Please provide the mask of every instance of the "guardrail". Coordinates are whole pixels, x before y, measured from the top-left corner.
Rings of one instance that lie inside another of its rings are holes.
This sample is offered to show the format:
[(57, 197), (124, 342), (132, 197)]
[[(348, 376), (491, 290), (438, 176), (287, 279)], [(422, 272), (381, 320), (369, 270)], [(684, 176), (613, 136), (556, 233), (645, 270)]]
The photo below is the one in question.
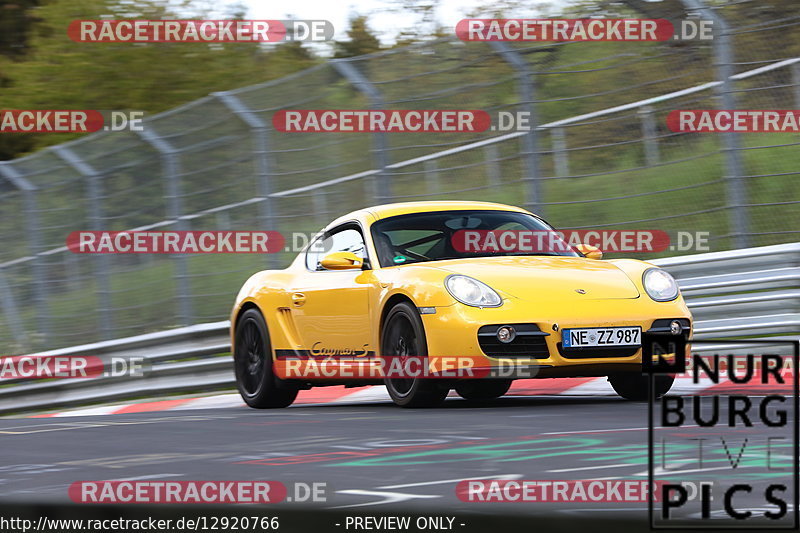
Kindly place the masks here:
[[(40, 381), (28, 379), (0, 380), (0, 414), (161, 395), (228, 389), (235, 387), (228, 335), (229, 321), (220, 321), (131, 337), (42, 352), (36, 356), (96, 356), (106, 360), (116, 357), (133, 358), (140, 357), (146, 361), (144, 376), (104, 377)], [(672, 273), (678, 281), (695, 319), (695, 337), (702, 338), (754, 337), (796, 338), (800, 328), (800, 243), (787, 244), (659, 259), (651, 261)], [(704, 346), (704, 350), (724, 349), (735, 350), (741, 346), (732, 342)]]

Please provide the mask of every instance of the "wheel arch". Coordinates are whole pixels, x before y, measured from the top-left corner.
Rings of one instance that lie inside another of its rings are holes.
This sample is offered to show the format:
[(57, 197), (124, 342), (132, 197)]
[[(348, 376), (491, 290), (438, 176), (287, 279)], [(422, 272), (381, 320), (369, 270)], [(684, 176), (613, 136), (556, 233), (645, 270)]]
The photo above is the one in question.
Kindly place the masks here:
[(417, 307), (411, 297), (404, 293), (395, 293), (388, 298), (384, 304), (380, 314), (379, 331), (382, 334), (384, 323), (387, 315), (391, 309), (399, 303), (406, 302), (415, 307)]
[[(382, 350), (381, 345), (386, 317), (393, 307), (400, 303), (405, 302), (411, 305), (417, 312), (419, 314), (417, 306), (411, 297), (404, 293), (395, 293), (388, 298), (384, 304), (380, 316), (380, 321), (378, 329), (378, 343), (377, 345), (379, 354)], [(422, 329), (423, 338), (427, 347), (428, 341), (424, 321), (420, 320), (420, 325)]]
[(257, 303), (251, 300), (248, 300), (241, 303), (235, 311), (235, 315), (232, 315), (230, 327), (230, 337), (231, 353), (233, 353), (235, 349), (236, 337), (236, 329), (243, 314), (250, 309), (254, 309), (260, 313), (265, 324), (266, 330), (271, 342), (271, 336), (270, 329), (263, 311)]
[(241, 317), (247, 310), (252, 309), (256, 309), (263, 317), (264, 314), (260, 307), (253, 301), (247, 301), (242, 304), (238, 310), (236, 315), (234, 321), (231, 326), (233, 332), (235, 332), (236, 328)]

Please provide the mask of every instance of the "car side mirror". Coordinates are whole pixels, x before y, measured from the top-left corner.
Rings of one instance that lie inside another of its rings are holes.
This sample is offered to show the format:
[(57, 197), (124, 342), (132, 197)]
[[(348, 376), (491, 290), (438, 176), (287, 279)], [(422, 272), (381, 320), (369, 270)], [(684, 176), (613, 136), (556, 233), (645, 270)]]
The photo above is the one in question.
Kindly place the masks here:
[(320, 265), (327, 270), (360, 270), (363, 265), (363, 259), (351, 252), (344, 251), (327, 254), (320, 262)]
[(592, 245), (588, 244), (576, 244), (576, 249), (586, 257), (590, 259), (600, 260), (603, 256), (603, 252), (598, 248)]

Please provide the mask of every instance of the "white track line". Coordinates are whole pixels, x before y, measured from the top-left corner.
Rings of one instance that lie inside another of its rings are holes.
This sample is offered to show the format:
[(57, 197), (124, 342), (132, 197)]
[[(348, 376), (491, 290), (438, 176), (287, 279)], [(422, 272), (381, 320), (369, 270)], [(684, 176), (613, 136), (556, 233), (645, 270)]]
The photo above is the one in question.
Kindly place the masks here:
[(133, 404), (119, 404), (117, 405), (109, 405), (75, 410), (62, 412), (56, 414), (51, 418), (62, 417), (85, 416), (107, 415), (115, 413), (118, 410)]
[(366, 387), (336, 399), (329, 403), (359, 403), (382, 402), (392, 401), (391, 400), (385, 387), (381, 386), (375, 386), (371, 387)]
[(175, 407), (169, 410), (185, 410), (211, 408), (226, 408), (239, 407), (245, 405), (239, 393), (228, 393), (211, 396), (196, 398), (184, 404)]
[(621, 464), (601, 465), (580, 467), (561, 469), (548, 470), (545, 472), (552, 473), (558, 473), (591, 470), (624, 467), (637, 467), (642, 466), (639, 464), (625, 463)]
[(597, 378), (568, 389), (560, 393), (559, 395), (570, 396), (616, 396), (616, 393), (606, 378)]

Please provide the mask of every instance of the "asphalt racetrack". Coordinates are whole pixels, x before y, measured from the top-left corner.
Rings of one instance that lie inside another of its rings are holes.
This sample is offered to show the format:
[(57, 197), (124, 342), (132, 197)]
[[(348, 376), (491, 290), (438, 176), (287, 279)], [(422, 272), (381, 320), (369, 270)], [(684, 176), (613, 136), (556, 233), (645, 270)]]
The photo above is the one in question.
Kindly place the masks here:
[[(296, 483), (324, 483), (324, 501), (279, 503), (284, 509), (300, 506), (368, 513), (402, 511), (462, 513), (459, 517), (493, 513), (537, 516), (614, 515), (647, 520), (647, 503), (612, 502), (522, 503), (464, 502), (455, 495), (457, 482), (466, 479), (568, 480), (647, 480), (647, 405), (614, 398), (540, 397), (508, 397), (480, 404), (450, 398), (441, 409), (405, 410), (388, 403), (353, 405), (300, 405), (281, 410), (258, 411), (246, 407), (61, 418), (7, 418), (0, 420), (3, 460), (0, 472), (0, 502), (49, 503), (69, 502), (67, 490), (71, 483), (82, 480), (276, 480), (288, 486), (290, 500)], [(761, 461), (753, 447), (742, 449), (744, 438), (755, 444), (760, 428), (720, 428), (718, 433), (726, 438), (727, 460), (740, 458), (737, 470), (726, 467), (715, 435), (707, 433), (706, 464), (699, 466), (692, 461), (693, 448), (684, 447), (685, 459), (657, 472), (656, 479), (673, 480), (700, 479), (728, 485), (732, 475), (756, 481), (761, 474), (753, 474)], [(763, 493), (737, 495), (736, 507), (758, 510), (766, 508)], [(772, 461), (791, 455), (776, 447), (772, 452)], [(777, 473), (791, 487), (791, 473)], [(677, 434), (690, 439), (690, 427)]]

